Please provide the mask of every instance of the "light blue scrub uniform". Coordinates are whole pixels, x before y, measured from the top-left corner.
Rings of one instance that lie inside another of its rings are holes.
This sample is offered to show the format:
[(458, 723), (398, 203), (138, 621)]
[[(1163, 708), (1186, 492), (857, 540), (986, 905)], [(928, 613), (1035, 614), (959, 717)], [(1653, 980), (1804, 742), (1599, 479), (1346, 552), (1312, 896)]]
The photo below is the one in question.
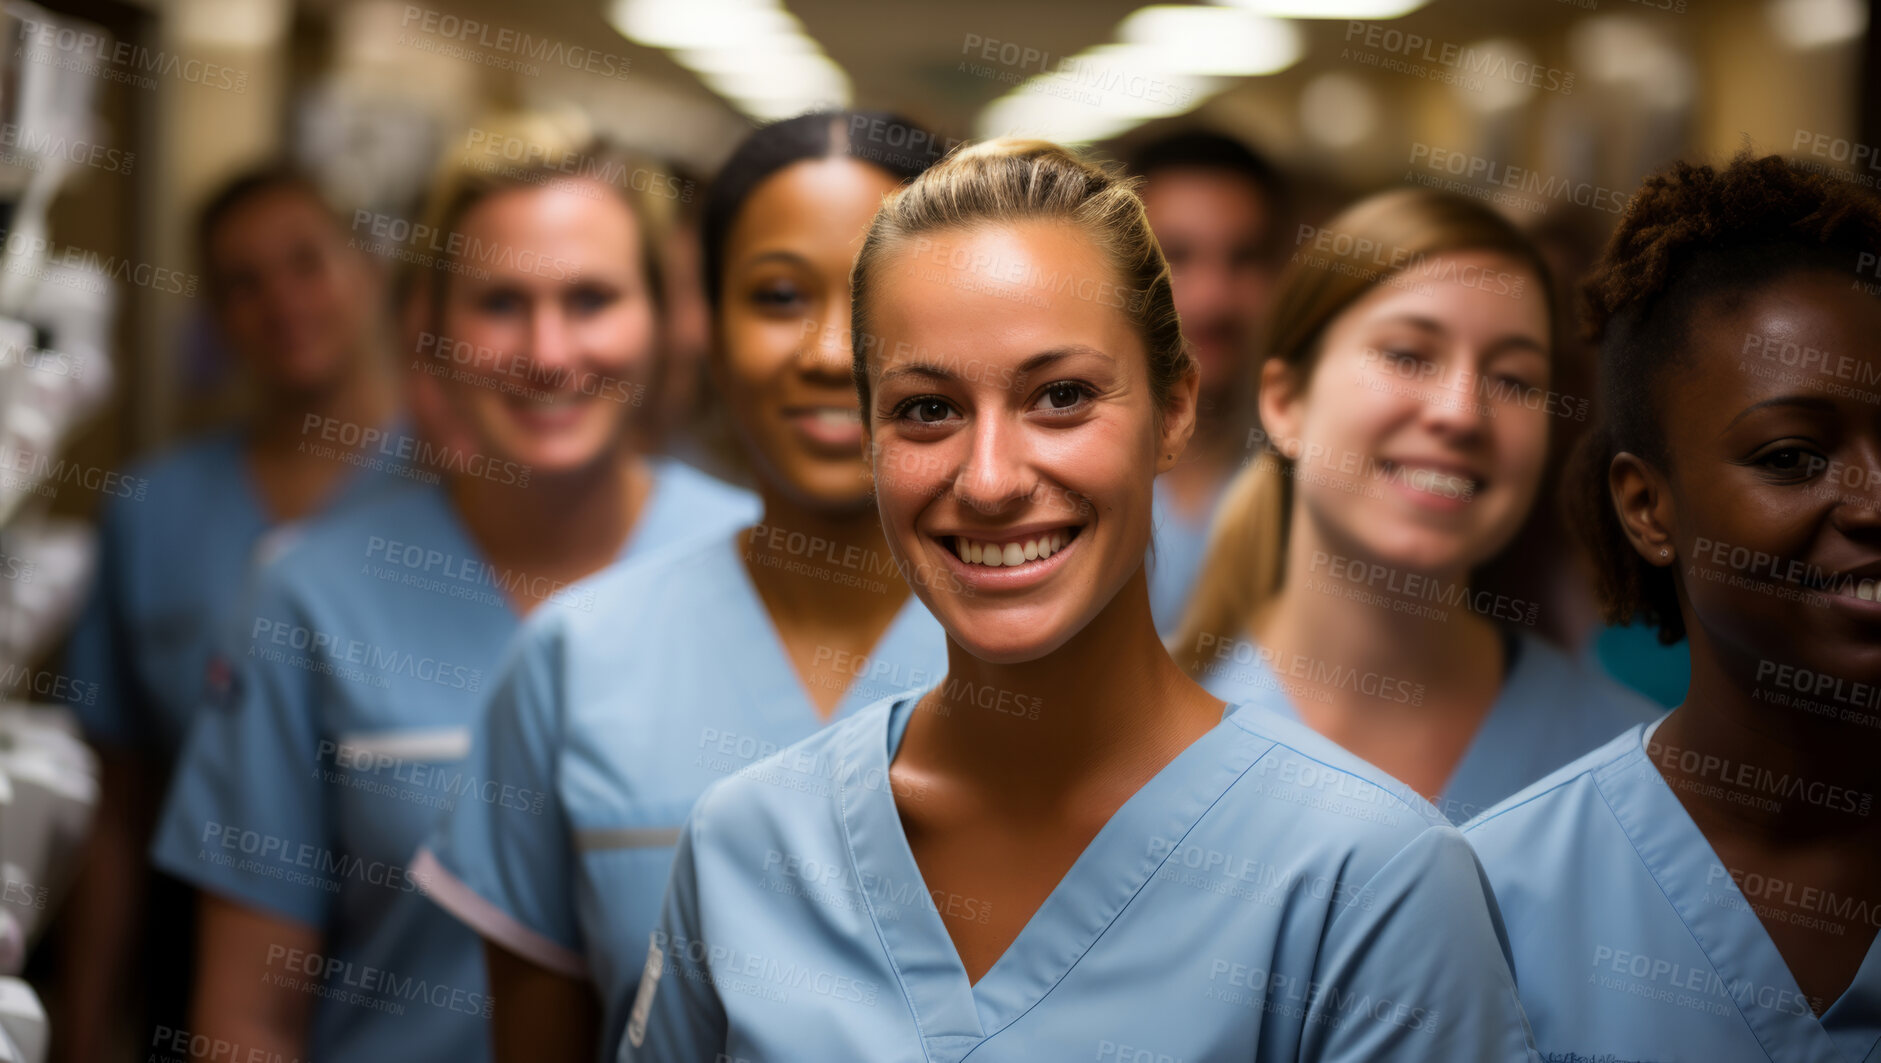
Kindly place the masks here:
[[(648, 935), (656, 926), (681, 824), (707, 785), (817, 731), (822, 722), (746, 570), (738, 535), (669, 550), (593, 579), (594, 613), (552, 613), (526, 627), (500, 680), (469, 761), (474, 774), (543, 798), (523, 808), (465, 801), (443, 820), (413, 866), (434, 899), (492, 941), (553, 971), (592, 979), (606, 1007), (605, 1058), (610, 1058), (640, 976)], [(912, 595), (870, 654), (817, 662), (854, 676), (837, 709), (839, 717), (894, 693), (933, 683), (946, 669), (944, 633)]]
[(1187, 517), (1168, 500), (1163, 479), (1158, 478), (1153, 487), (1152, 510), (1153, 545), (1146, 558), (1146, 570), (1153, 618), (1158, 632), (1165, 637), (1173, 634), (1179, 626), (1195, 588), (1204, 562), (1208, 535), (1216, 507), (1212, 501), (1198, 521)]
[(1461, 834), (1422, 800), (1303, 726), (1244, 706), (1184, 751), (1119, 808), (993, 967), (971, 985), (940, 915), (986, 920), (985, 901), (928, 889), (907, 843), (896, 806), (923, 794), (890, 792), (889, 768), (919, 694), (886, 701), (722, 782), (702, 796), (682, 836), (659, 930), (654, 934), (619, 1058), (630, 1063), (828, 1060), (915, 1063), (1081, 1060), (1110, 1063), (1222, 1060), (1518, 1062), (1533, 1058), (1487, 885)]
[[(319, 955), (270, 949), (264, 974), (274, 985), (314, 997), (307, 1057), (334, 1060), (488, 1059), (490, 1010), (478, 938), (425, 898), (407, 865), (442, 811), (467, 802), (512, 803), (523, 798), (461, 765), (488, 695), (490, 671), (521, 623), (504, 590), (545, 597), (538, 609), (579, 611), (589, 604), (581, 583), (559, 590), (485, 563), (439, 486), (426, 485), (375, 499), (310, 525), (256, 579), (230, 669), (191, 729), (153, 845), (155, 863), (202, 890), (320, 931)], [(650, 551), (695, 535), (722, 533), (752, 517), (755, 499), (674, 463), (655, 463), (655, 483), (624, 552)]]
[[(1461, 824), (1549, 772), (1607, 741), (1622, 729), (1658, 718), (1663, 710), (1604, 676), (1581, 666), (1542, 638), (1503, 631), (1507, 666), (1503, 687), (1435, 805), (1454, 823)], [(1361, 675), (1348, 669), (1335, 674), (1313, 658), (1274, 662), (1272, 652), (1242, 641), (1218, 644), (1201, 652), (1207, 668), (1197, 678), (1211, 693), (1231, 703), (1252, 702), (1293, 719), (1300, 718), (1292, 698), (1310, 696), (1314, 677), (1329, 677), (1387, 701), (1399, 702), (1412, 712), (1422, 701), (1422, 690), (1407, 680)]]
[[(1849, 989), (1818, 1019), (1757, 915), (1644, 749), (1653, 727), (1637, 726), (1491, 810), (1465, 828), (1494, 885), (1508, 928), (1518, 983), (1544, 1060), (1641, 1060), (1704, 1063), (1852, 1063), (1881, 1060), (1881, 943), (1871, 945)], [(1875, 918), (1865, 907), (1844, 918), (1850, 934), (1874, 935)]]
[[(275, 524), (255, 490), (240, 431), (218, 432), (136, 465), (126, 472), (126, 493), (107, 504), (99, 528), (99, 567), (88, 599), (66, 649), (64, 669), (73, 681), (73, 708), (88, 738), (99, 745), (137, 749), (170, 762), (180, 749), (186, 730), (202, 701), (208, 665), (244, 599), (256, 546)], [(391, 473), (363, 470), (344, 477), (325, 508), (334, 509), (411, 482)]]

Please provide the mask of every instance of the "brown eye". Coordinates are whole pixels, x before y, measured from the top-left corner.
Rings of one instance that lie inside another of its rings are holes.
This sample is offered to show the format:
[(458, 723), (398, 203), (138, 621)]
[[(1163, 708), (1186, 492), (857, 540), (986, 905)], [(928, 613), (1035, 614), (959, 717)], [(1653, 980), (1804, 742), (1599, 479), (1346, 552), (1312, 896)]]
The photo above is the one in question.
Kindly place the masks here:
[(1040, 394), (1039, 402), (1040, 408), (1050, 411), (1062, 411), (1074, 409), (1084, 402), (1089, 394), (1089, 389), (1083, 385), (1070, 381), (1061, 381), (1046, 386)]
[(924, 423), (930, 423), (946, 419), (949, 410), (946, 404), (936, 399), (928, 399), (916, 403), (910, 410), (914, 420)]

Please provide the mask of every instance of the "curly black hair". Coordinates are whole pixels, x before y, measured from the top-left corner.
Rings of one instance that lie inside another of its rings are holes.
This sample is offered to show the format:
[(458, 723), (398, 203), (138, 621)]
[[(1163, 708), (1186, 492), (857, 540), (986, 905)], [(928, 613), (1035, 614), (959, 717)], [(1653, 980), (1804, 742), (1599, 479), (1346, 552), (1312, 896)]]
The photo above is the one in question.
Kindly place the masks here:
[(1721, 170), (1682, 162), (1646, 180), (1633, 197), (1581, 292), (1586, 337), (1599, 346), (1601, 424), (1583, 440), (1569, 473), (1571, 513), (1596, 562), (1598, 594), (1606, 621), (1630, 624), (1636, 617), (1657, 628), (1660, 642), (1674, 644), (1686, 635), (1672, 570), (1648, 565), (1632, 548), (1609, 496), (1608, 471), (1615, 456), (1626, 451), (1662, 468), (1666, 465), (1662, 405), (1667, 375), (1692, 364), (1691, 326), (1698, 312), (1730, 313), (1754, 290), (1803, 271), (1830, 270), (1852, 278), (1862, 255), (1881, 251), (1881, 200), (1836, 175), (1801, 168), (1776, 155), (1755, 158), (1746, 151)]

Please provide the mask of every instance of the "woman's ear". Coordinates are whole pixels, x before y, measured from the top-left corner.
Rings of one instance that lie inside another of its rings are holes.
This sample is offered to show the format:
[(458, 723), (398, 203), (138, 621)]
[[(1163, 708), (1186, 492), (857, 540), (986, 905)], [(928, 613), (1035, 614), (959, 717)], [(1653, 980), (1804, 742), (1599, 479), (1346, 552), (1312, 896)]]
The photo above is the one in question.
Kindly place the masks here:
[(1199, 369), (1192, 361), (1189, 367), (1174, 383), (1161, 411), (1161, 449), (1157, 459), (1157, 472), (1161, 473), (1172, 467), (1180, 458), (1193, 435), (1196, 426), (1199, 391)]
[(1622, 452), (1614, 456), (1608, 470), (1609, 493), (1622, 527), (1633, 547), (1647, 563), (1663, 567), (1676, 564), (1675, 512), (1667, 480), (1657, 468), (1632, 453)]
[(1300, 389), (1298, 376), (1285, 360), (1277, 357), (1269, 357), (1261, 367), (1257, 405), (1261, 426), (1270, 442), (1287, 457), (1296, 457), (1299, 451), (1299, 431), (1302, 419), (1304, 395)]

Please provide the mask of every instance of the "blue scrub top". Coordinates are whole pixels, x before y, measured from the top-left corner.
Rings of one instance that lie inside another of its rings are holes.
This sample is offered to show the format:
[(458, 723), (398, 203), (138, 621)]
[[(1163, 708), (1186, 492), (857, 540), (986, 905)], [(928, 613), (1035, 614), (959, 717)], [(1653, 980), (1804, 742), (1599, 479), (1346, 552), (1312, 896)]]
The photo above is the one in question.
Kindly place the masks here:
[[(823, 724), (743, 564), (738, 535), (678, 547), (592, 579), (593, 613), (554, 612), (528, 624), (496, 686), (491, 708), (470, 756), (473, 774), (540, 798), (512, 804), (464, 802), (442, 820), (413, 865), (433, 898), (490, 940), (551, 970), (593, 980), (606, 1007), (605, 1058), (610, 1058), (640, 976), (648, 935), (655, 927), (681, 824), (707, 785), (816, 731)], [(867, 656), (830, 663), (854, 676), (836, 710), (841, 717), (884, 696), (931, 683), (946, 670), (944, 633), (913, 596)]]
[(1180, 624), (1194, 590), (1204, 562), (1208, 536), (1216, 507), (1213, 501), (1198, 520), (1191, 519), (1169, 501), (1162, 478), (1154, 482), (1152, 505), (1153, 546), (1146, 556), (1146, 568), (1153, 619), (1160, 635), (1167, 637), (1175, 633)]
[(708, 789), (689, 819), (619, 1057), (629, 1063), (697, 1063), (709, 1060), (868, 1060), (872, 1063), (1069, 1060), (1126, 1063), (1168, 1060), (1491, 1061), (1533, 1059), (1487, 884), (1461, 835), (1421, 799), (1302, 725), (1244, 706), (1190, 746), (1122, 805), (992, 968), (971, 985), (940, 914), (982, 919), (982, 900), (928, 889), (909, 849), (896, 804), (922, 795), (891, 793), (888, 771), (919, 693), (886, 701)]
[[(1521, 994), (1545, 1059), (1805, 1063), (1853, 1063), (1881, 1059), (1881, 940), (1872, 945), (1846, 993), (1817, 1018), (1752, 907), (1645, 751), (1652, 727), (1637, 726), (1503, 803), (1466, 827), (1501, 902)], [(1863, 910), (1847, 917), (1851, 934), (1873, 935), (1876, 917)]]
[[(316, 996), (307, 1054), (314, 1059), (488, 1059), (490, 1001), (477, 937), (424, 898), (407, 864), (441, 812), (461, 803), (514, 801), (515, 795), (461, 765), (487, 698), (491, 669), (520, 625), (504, 588), (537, 592), (529, 575), (491, 569), (465, 531), (441, 486), (421, 486), (362, 503), (307, 527), (258, 574), (229, 663), (190, 731), (151, 852), (157, 865), (204, 891), (321, 931), (320, 955), (269, 952), (265, 974), (278, 986)], [(750, 518), (755, 499), (674, 463), (655, 463), (655, 485), (623, 552), (654, 551), (682, 536), (720, 533)], [(542, 588), (541, 611), (580, 611), (593, 605), (578, 583), (564, 589)]]
[[(172, 760), (202, 699), (209, 662), (241, 605), (258, 544), (274, 525), (254, 487), (241, 433), (233, 429), (211, 435), (132, 466), (126, 476), (137, 492), (110, 500), (99, 522), (97, 575), (65, 652), (65, 670), (83, 695), (72, 706), (89, 739), (99, 745), (135, 748)], [(345, 476), (323, 509), (330, 510), (410, 482), (393, 473), (366, 470)]]
[[(1505, 632), (1504, 644), (1510, 657), (1503, 687), (1435, 805), (1454, 823), (1460, 824), (1630, 726), (1656, 719), (1663, 710), (1596, 672), (1580, 666), (1552, 644), (1532, 635)], [(1232, 703), (1252, 702), (1295, 720), (1300, 717), (1288, 690), (1305, 693), (1310, 687), (1278, 676), (1268, 653), (1245, 640), (1205, 650), (1208, 668), (1198, 679), (1210, 692)], [(1404, 681), (1384, 681), (1379, 696), (1413, 705), (1411, 685)], [(1279, 669), (1292, 675), (1296, 666), (1310, 670), (1316, 662), (1303, 660)], [(1354, 683), (1364, 680), (1352, 672)]]

